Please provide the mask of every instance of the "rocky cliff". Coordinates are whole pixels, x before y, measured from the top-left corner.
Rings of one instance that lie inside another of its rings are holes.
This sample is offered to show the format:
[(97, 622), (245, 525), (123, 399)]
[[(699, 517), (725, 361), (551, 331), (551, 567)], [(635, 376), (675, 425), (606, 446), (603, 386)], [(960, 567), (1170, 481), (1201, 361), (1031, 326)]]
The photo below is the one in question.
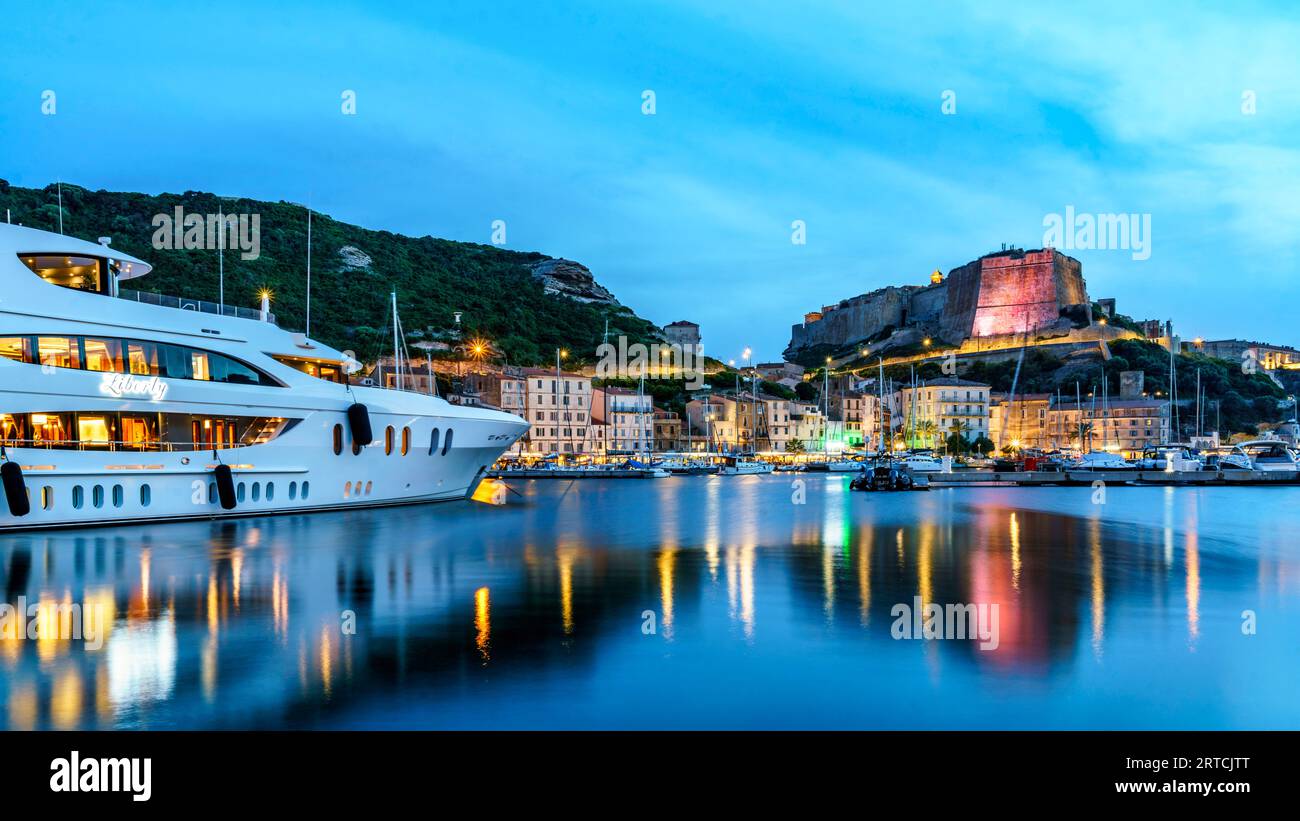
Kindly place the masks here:
[(584, 265), (567, 259), (548, 258), (526, 265), (534, 278), (542, 282), (546, 294), (565, 296), (586, 303), (596, 303), (614, 306), (619, 304), (610, 291), (597, 283), (591, 271)]

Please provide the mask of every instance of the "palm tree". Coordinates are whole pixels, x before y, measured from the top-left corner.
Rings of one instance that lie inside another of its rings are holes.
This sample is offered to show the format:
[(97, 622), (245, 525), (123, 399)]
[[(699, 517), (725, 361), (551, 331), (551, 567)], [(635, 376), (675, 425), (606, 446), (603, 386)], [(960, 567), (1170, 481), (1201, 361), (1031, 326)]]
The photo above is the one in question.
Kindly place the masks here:
[(923, 444), (928, 441), (932, 442), (937, 431), (937, 426), (933, 420), (922, 420), (916, 424), (916, 432), (920, 437)]

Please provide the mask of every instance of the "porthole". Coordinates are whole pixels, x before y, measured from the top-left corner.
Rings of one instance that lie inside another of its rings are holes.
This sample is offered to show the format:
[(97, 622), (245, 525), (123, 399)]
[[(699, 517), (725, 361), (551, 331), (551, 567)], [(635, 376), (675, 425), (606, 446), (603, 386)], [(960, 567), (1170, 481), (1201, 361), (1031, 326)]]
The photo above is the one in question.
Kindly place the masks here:
[(265, 498), (268, 503), (274, 500), (275, 487), (273, 482), (268, 482), (266, 486)]
[(437, 451), (439, 447), (440, 431), (436, 426), (431, 432), (431, 436), (429, 450), (429, 455), (434, 455)]
[(124, 504), (124, 489), (122, 485), (114, 485), (112, 489), (112, 505), (116, 508), (121, 508)]
[(97, 485), (92, 488), (92, 504), (94, 508), (102, 508), (105, 500), (105, 494), (103, 486)]
[(387, 426), (385, 434), (385, 454), (389, 455), (393, 454), (395, 433), (393, 426)]
[(84, 505), (84, 488), (79, 485), (73, 487), (72, 497), (73, 507), (76, 509), (81, 509)]
[(140, 495), (140, 503), (142, 507), (149, 507), (151, 503), (151, 488), (149, 484), (142, 484), (139, 491)]
[(333, 429), (333, 448), (335, 455), (341, 455), (343, 448), (343, 428), (341, 424), (336, 424)]
[(260, 482), (255, 482), (252, 484), (251, 495), (252, 502), (256, 502), (260, 501), (261, 491), (261, 487)]
[(307, 481), (303, 481), (301, 489), (301, 498), (304, 500), (308, 499), (310, 490), (310, 483)]
[(290, 483), (289, 488), (289, 498), (291, 501), (296, 500), (297, 496), (298, 486), (296, 481)]
[(352, 484), (350, 481), (345, 483), (345, 486), (343, 496), (346, 499), (350, 498), (352, 489)]
[(54, 489), (50, 486), (43, 486), (41, 492), (41, 509), (48, 510), (52, 509), (54, 502)]
[(408, 455), (410, 449), (411, 431), (409, 427), (404, 427), (402, 432), (401, 449), (401, 455), (404, 456)]
[(241, 482), (237, 485), (236, 493), (237, 499), (237, 503), (243, 503), (246, 498), (246, 487), (245, 483)]
[(442, 448), (442, 455), (446, 456), (452, 446), (454, 431), (450, 428), (446, 433)]

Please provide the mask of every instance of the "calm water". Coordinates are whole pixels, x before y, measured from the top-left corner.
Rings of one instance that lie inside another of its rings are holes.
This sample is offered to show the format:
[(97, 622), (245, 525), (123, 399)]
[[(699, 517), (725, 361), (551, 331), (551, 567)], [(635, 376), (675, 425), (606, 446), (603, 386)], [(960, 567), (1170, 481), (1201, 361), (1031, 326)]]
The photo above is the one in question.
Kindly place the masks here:
[[(517, 482), (504, 507), (470, 502), (339, 514), (0, 537), (0, 578), (6, 602), (89, 603), (110, 614), (111, 628), (100, 649), (54, 638), (0, 640), (0, 719), (8, 728), (498, 728), (507, 727), (586, 728), (1300, 728), (1300, 488), (1112, 488), (1104, 505), (1094, 505), (1091, 488), (968, 489), (877, 495), (848, 492), (846, 476), (806, 475), (802, 505), (789, 477), (676, 478), (656, 481)], [(964, 640), (912, 641), (891, 638), (891, 607), (917, 597), (939, 603), (998, 603), (1000, 645), (991, 651)], [(1242, 634), (1245, 610), (1255, 611), (1255, 634)]]

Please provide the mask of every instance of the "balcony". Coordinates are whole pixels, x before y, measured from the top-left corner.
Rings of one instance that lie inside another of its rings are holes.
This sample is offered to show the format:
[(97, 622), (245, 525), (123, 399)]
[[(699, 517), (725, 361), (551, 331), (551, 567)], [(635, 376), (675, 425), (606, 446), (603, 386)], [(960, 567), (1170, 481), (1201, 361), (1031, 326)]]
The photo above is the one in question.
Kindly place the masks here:
[[(125, 289), (120, 289), (118, 298), (146, 304), (257, 321), (261, 321), (261, 312), (258, 310), (229, 305), (225, 305), (224, 309), (218, 303), (182, 297), (156, 294)], [(272, 324), (277, 324), (275, 313), (268, 313), (268, 321)]]

